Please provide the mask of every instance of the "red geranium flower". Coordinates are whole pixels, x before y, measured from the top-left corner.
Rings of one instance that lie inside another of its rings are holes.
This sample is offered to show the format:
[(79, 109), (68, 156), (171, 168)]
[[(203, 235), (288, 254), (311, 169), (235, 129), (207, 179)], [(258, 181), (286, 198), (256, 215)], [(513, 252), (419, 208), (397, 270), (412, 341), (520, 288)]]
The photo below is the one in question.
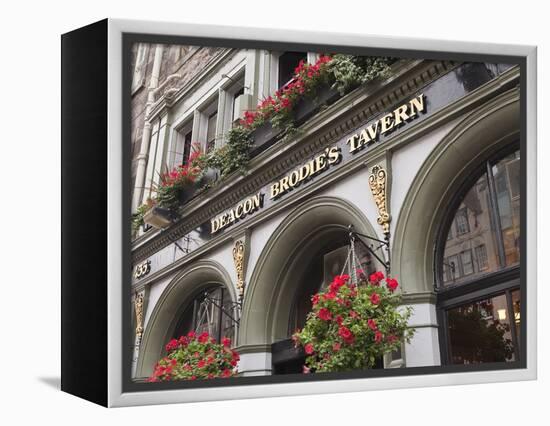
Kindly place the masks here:
[(338, 333), (346, 343), (352, 343), (354, 339), (354, 335), (353, 334), (347, 327), (343, 326), (341, 326), (338, 331)]
[(389, 292), (394, 292), (397, 288), (398, 287), (398, 283), (396, 279), (393, 279), (388, 277), (387, 279), (386, 277), (386, 282), (387, 288), (391, 291)]
[(306, 354), (310, 355), (314, 353), (314, 348), (312, 344), (310, 343), (309, 343), (305, 345), (304, 349), (306, 353)]
[(378, 305), (380, 302), (380, 297), (377, 293), (373, 293), (370, 297), (370, 300), (373, 305)]
[(326, 300), (331, 300), (335, 299), (336, 295), (334, 292), (329, 291), (329, 292), (323, 295), (323, 299)]
[(171, 339), (165, 347), (165, 348), (167, 352), (171, 352), (173, 350), (177, 349), (177, 348), (179, 345), (179, 341), (175, 339)]
[(373, 319), (368, 319), (367, 324), (368, 322), (368, 326), (372, 331), (377, 330), (377, 325), (375, 320)]
[(380, 331), (376, 331), (375, 334), (375, 338), (374, 338), (376, 343), (380, 343), (383, 339), (384, 336), (383, 335)]
[(369, 280), (373, 285), (379, 285), (380, 282), (383, 278), (384, 280), (384, 275), (382, 272), (378, 271), (370, 275)]
[(231, 343), (231, 340), (229, 338), (225, 337), (222, 340), (222, 345), (225, 347), (230, 347)]
[(201, 343), (205, 343), (208, 342), (209, 338), (209, 334), (206, 332), (204, 332), (200, 334), (197, 340)]
[(327, 321), (331, 319), (332, 317), (332, 315), (330, 311), (326, 308), (321, 308), (318, 313), (318, 317), (322, 320)]

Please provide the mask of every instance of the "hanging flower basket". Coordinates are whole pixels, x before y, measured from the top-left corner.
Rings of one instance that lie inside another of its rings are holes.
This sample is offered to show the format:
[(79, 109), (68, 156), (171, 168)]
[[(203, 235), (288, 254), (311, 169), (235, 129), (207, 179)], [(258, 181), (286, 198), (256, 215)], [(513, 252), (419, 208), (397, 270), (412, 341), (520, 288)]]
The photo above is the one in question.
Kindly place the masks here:
[(148, 380), (150, 382), (223, 378), (235, 376), (237, 372), (236, 367), (240, 358), (238, 353), (230, 348), (231, 342), (229, 338), (225, 338), (219, 343), (206, 332), (197, 336), (193, 331), (177, 339), (172, 339), (165, 347), (167, 354), (155, 366), (153, 374)]
[[(401, 296), (397, 291), (398, 283), (395, 278), (387, 277), (381, 272), (376, 272), (367, 277), (363, 270), (358, 269), (359, 262), (355, 253), (354, 239), (351, 239), (347, 260), (342, 275), (335, 276), (327, 289), (312, 296), (312, 311), (308, 314), (304, 328), (291, 336), (297, 347), (302, 347), (306, 355), (306, 363), (303, 369), (304, 373), (316, 372), (334, 372), (372, 368), (383, 355), (399, 349), (403, 341), (409, 342), (415, 330), (407, 326), (412, 312), (412, 307), (401, 308)], [(343, 274), (347, 267), (349, 274)]]

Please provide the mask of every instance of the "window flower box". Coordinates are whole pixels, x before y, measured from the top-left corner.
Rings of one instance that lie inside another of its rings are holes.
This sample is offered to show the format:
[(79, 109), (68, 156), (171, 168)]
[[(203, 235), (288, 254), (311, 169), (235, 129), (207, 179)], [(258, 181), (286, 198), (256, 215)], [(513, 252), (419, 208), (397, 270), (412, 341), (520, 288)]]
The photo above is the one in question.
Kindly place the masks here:
[(144, 214), (143, 219), (144, 223), (148, 224), (155, 228), (160, 229), (166, 228), (172, 224), (175, 218), (174, 213), (169, 209), (161, 207), (155, 206), (149, 210)]
[[(293, 110), (294, 120), (295, 125), (298, 126), (302, 124), (319, 110), (322, 105), (329, 105), (341, 97), (340, 93), (334, 88), (328, 85), (324, 85), (317, 90), (314, 97), (304, 97), (297, 102)], [(273, 126), (270, 121), (266, 121), (255, 129), (252, 133), (253, 142), (251, 148), (251, 156), (257, 155), (271, 146), (284, 135), (284, 130)]]

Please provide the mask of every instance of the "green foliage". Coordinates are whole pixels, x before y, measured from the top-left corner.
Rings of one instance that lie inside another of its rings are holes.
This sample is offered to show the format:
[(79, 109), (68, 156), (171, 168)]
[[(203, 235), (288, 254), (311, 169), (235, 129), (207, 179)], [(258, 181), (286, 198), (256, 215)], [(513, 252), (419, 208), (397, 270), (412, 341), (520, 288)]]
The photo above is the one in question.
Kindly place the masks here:
[(380, 77), (387, 77), (391, 63), (396, 61), (392, 58), (376, 57), (363, 57), (348, 55), (338, 54), (331, 57), (324, 55), (314, 64), (300, 63), (296, 69), (294, 79), (284, 87), (276, 91), (275, 96), (270, 96), (260, 102), (255, 111), (247, 111), (241, 123), (230, 130), (227, 135), (227, 145), (207, 155), (207, 165), (220, 170), (222, 178), (237, 170), (244, 172), (249, 159), (249, 151), (253, 141), (253, 131), (269, 121), (273, 127), (283, 130), (283, 140), (291, 140), (297, 133), (294, 118), (294, 108), (301, 99), (308, 98), (315, 100), (316, 95), (321, 88), (329, 86), (335, 87), (342, 96), (359, 86)]
[(144, 216), (154, 205), (153, 200), (149, 199), (146, 203), (141, 205), (137, 208), (135, 213), (133, 214), (131, 219), (132, 223), (132, 229), (134, 232), (138, 231), (140, 226), (144, 225)]
[(391, 278), (386, 278), (386, 285), (382, 285), (383, 273), (374, 273), (369, 280), (361, 274), (357, 285), (351, 284), (349, 275), (336, 276), (327, 290), (314, 295), (312, 299), (312, 310), (308, 315), (304, 328), (293, 336), (296, 345), (302, 345), (306, 353), (306, 365), (303, 372), (330, 372), (372, 368), (378, 358), (400, 347), (402, 341), (409, 341), (415, 331), (406, 325), (412, 312), (411, 307), (398, 309), (401, 301), (399, 294), (395, 292), (397, 281)]
[(367, 84), (377, 78), (386, 78), (389, 74), (390, 66), (395, 60), (394, 58), (382, 57), (356, 56), (341, 54), (335, 54), (329, 65), (334, 81), (333, 86), (343, 95), (363, 84)]
[(172, 170), (161, 175), (159, 185), (155, 188), (156, 196), (156, 202), (159, 207), (167, 208), (176, 212), (183, 201), (189, 198), (192, 194), (201, 184), (201, 180), (207, 163), (205, 155), (196, 147), (188, 159), (186, 164), (176, 167)]
[(251, 131), (243, 126), (236, 126), (229, 130), (226, 136), (228, 141), (225, 146), (219, 149), (213, 151), (206, 156), (205, 165), (219, 170), (222, 178), (237, 170), (244, 174), (246, 167), (250, 157), (249, 153), (252, 142)]
[(190, 332), (186, 336), (182, 336), (178, 339), (172, 339), (166, 346), (167, 355), (160, 360), (155, 366), (153, 374), (148, 380), (149, 382), (224, 378), (236, 375), (236, 365), (240, 358), (238, 353), (230, 348), (230, 339), (224, 338), (220, 344), (205, 332), (196, 337), (195, 332)]

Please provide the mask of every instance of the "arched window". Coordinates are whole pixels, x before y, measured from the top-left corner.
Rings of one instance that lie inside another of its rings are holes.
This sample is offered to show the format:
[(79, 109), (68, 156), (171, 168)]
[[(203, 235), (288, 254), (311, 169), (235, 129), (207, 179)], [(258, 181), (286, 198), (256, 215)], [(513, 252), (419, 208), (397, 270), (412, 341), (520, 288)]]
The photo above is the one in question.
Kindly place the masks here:
[(518, 146), (514, 146), (483, 163), (453, 203), (440, 235), (436, 268), (442, 361), (449, 364), (467, 364), (517, 361), (519, 357), (520, 327), (520, 301), (519, 278), (520, 240), (520, 157)]
[[(344, 269), (349, 248), (349, 233), (346, 228), (337, 227), (324, 234), (320, 231), (314, 245), (315, 249), (308, 248), (297, 254), (297, 261), (294, 268), (290, 271), (295, 283), (287, 335), (288, 339), (275, 342), (272, 347), (273, 374), (301, 373), (305, 360), (305, 356), (301, 350), (295, 348), (290, 336), (299, 329), (304, 327), (307, 315), (312, 309), (311, 297), (319, 291), (324, 291), (336, 275), (350, 272)], [(374, 272), (375, 266), (372, 256), (361, 244), (357, 244), (355, 249), (357, 258), (360, 263), (360, 268), (367, 274)], [(383, 362), (381, 358), (375, 368), (383, 368)]]
[[(324, 245), (320, 244), (317, 252), (309, 253), (307, 261), (309, 265), (305, 272), (301, 277), (297, 277), (297, 286), (290, 318), (288, 334), (289, 338), (295, 332), (300, 329), (305, 325), (306, 317), (312, 308), (311, 298), (315, 293), (325, 290), (335, 276), (345, 273), (349, 273), (349, 271), (343, 270), (348, 255), (349, 247), (349, 238), (347, 232), (343, 232), (339, 237), (326, 242)], [(356, 244), (356, 254), (363, 270), (367, 274), (374, 272), (374, 267), (371, 255), (361, 244)]]
[(172, 337), (177, 338), (191, 331), (195, 331), (198, 334), (206, 332), (219, 341), (224, 337), (234, 338), (235, 323), (233, 319), (235, 317), (234, 313), (235, 305), (231, 299), (229, 292), (221, 286), (214, 286), (202, 291), (196, 295), (190, 303), (188, 303), (177, 323)]

